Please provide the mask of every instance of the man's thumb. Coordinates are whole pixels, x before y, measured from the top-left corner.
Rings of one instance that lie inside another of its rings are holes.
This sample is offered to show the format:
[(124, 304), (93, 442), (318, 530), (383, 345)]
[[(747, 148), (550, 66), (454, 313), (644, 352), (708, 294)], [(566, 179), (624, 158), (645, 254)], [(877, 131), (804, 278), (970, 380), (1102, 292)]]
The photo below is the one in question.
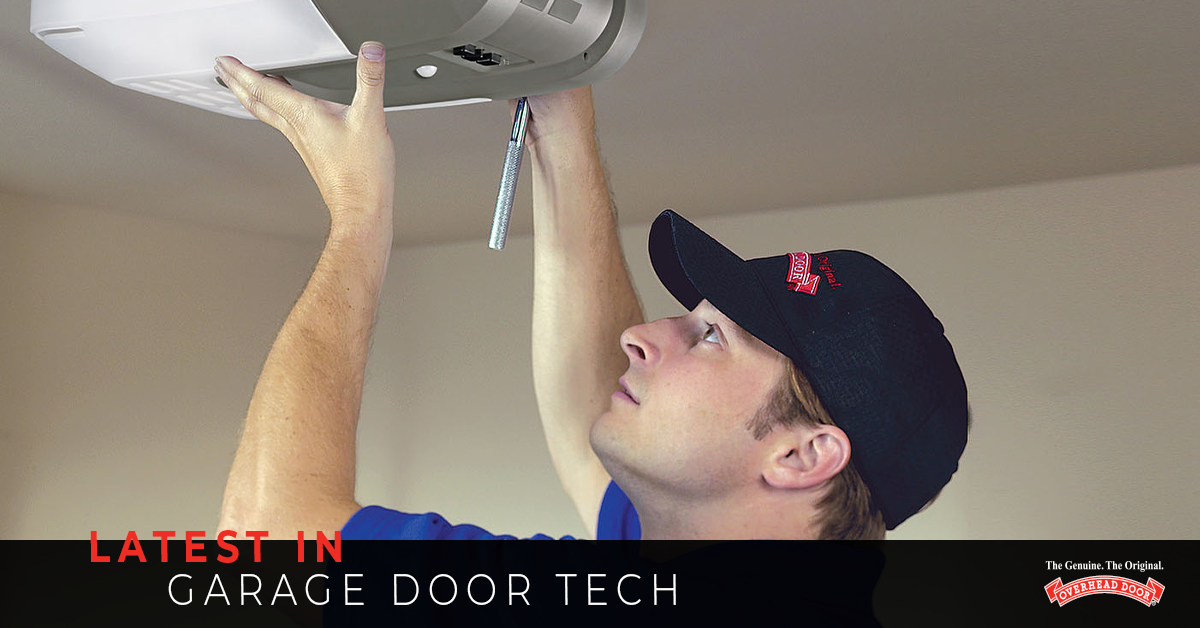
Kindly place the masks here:
[(357, 62), (357, 85), (351, 107), (372, 110), (377, 109), (382, 111), (385, 67), (385, 47), (378, 42), (369, 41), (363, 43), (360, 49)]

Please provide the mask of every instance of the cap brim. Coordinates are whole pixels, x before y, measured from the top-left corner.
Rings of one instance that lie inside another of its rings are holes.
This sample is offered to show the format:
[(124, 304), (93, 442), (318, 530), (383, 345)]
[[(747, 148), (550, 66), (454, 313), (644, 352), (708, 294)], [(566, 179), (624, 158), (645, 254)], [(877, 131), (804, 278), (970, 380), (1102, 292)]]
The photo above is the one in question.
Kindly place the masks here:
[(794, 360), (798, 350), (759, 277), (751, 265), (674, 211), (664, 209), (652, 224), (649, 239), (649, 253), (652, 265), (662, 284), (689, 312), (705, 299), (750, 334)]

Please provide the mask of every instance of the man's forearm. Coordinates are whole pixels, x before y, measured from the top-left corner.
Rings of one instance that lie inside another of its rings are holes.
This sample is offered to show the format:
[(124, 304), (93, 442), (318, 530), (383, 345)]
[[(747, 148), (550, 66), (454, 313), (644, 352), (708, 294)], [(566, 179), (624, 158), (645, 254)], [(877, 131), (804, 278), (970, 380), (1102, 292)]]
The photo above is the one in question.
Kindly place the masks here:
[(543, 142), (530, 155), (533, 166), (535, 274), (533, 314), (533, 367), (539, 410), (556, 471), (590, 529), (593, 525), (607, 475), (591, 450), (588, 436), (593, 421), (608, 408), (619, 377), (629, 365), (618, 343), (622, 330), (642, 322), (643, 315), (621, 251), (616, 215), (594, 137), (590, 132)]
[[(222, 510), (222, 527), (266, 529), (286, 536), (312, 525), (329, 533), (340, 528), (354, 508), (355, 438), (368, 350), (391, 243), (390, 213), (371, 226), (351, 231), (334, 227), (309, 281), (274, 342), (251, 400), (243, 433), (228, 480)], [(314, 495), (322, 505), (313, 507)]]

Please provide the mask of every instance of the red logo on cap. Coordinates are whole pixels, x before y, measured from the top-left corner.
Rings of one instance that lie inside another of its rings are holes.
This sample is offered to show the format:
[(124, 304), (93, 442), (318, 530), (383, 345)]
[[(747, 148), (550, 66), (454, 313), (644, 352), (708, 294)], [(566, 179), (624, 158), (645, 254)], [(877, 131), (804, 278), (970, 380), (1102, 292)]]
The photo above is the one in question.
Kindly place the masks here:
[(788, 253), (790, 265), (787, 277), (788, 290), (815, 295), (820, 278), (820, 276), (810, 274), (811, 262), (810, 254), (803, 252)]

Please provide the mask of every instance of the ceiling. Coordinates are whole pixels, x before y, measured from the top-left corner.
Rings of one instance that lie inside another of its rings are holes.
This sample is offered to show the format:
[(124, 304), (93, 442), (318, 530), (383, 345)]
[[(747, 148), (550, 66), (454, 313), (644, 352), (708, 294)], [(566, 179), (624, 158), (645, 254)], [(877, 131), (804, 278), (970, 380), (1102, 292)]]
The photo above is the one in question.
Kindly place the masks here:
[[(691, 217), (921, 195), (1196, 163), (1200, 163), (1200, 3), (1193, 0), (1050, 2), (1042, 0), (773, 1), (649, 0), (649, 19), (640, 47), (622, 70), (595, 88), (599, 134), (623, 222), (648, 222), (665, 206)], [(0, 129), (0, 192), (229, 229), (315, 240), (325, 236), (327, 218), (308, 172), (283, 136), (260, 122), (234, 119), (115, 87), (58, 55), (28, 32), (29, 3), (22, 0), (0, 4)], [(397, 151), (396, 244), (411, 245), (487, 238), (511, 118), (504, 102), (387, 114)], [(522, 177), (511, 233), (530, 232), (528, 171)]]

